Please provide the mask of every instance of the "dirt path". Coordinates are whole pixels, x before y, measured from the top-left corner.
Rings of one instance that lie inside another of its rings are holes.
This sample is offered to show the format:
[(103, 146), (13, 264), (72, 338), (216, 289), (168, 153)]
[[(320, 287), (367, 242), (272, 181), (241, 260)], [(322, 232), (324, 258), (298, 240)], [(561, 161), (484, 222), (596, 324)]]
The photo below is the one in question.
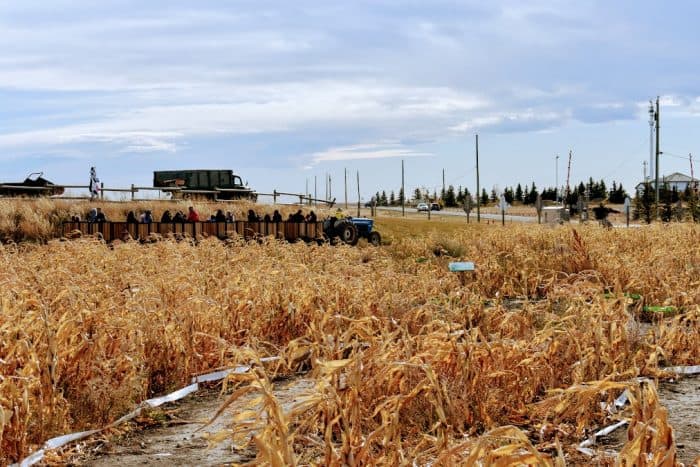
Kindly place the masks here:
[(659, 399), (662, 405), (668, 409), (669, 417), (669, 422), (674, 429), (678, 451), (678, 460), (688, 466), (693, 465), (693, 460), (700, 459), (700, 377), (687, 377), (676, 383), (661, 383), (659, 389)]
[[(668, 411), (668, 420), (674, 431), (677, 448), (677, 460), (687, 466), (700, 466), (700, 463), (693, 463), (696, 459), (700, 460), (700, 377), (695, 376), (685, 378), (675, 383), (661, 382), (658, 388), (659, 401)], [(620, 452), (627, 439), (627, 427), (614, 431), (611, 435), (601, 438), (599, 447), (610, 452)]]
[[(98, 456), (80, 460), (79, 464), (103, 467), (110, 466), (130, 467), (147, 465), (212, 466), (251, 461), (255, 456), (254, 450), (235, 451), (230, 440), (225, 440), (210, 447), (207, 438), (215, 434), (224, 432), (230, 427), (232, 418), (254, 395), (242, 398), (230, 406), (210, 425), (198, 432), (205, 422), (209, 421), (226, 399), (217, 389), (206, 389), (164, 407), (165, 412), (173, 415), (170, 421), (161, 426), (132, 432), (111, 441), (105, 445)], [(302, 392), (314, 385), (311, 380), (303, 378), (276, 383), (274, 393), (284, 407), (293, 404)]]
[[(230, 426), (234, 415), (239, 412), (254, 395), (242, 398), (226, 409), (222, 415), (209, 426), (197, 432), (216, 412), (226, 399), (217, 389), (204, 389), (178, 402), (166, 405), (164, 411), (171, 419), (161, 426), (131, 432), (104, 445), (97, 456), (76, 460), (77, 464), (105, 467), (110, 466), (130, 467), (148, 465), (191, 465), (202, 466), (227, 465), (251, 461), (255, 456), (255, 450), (235, 450), (228, 439), (210, 446), (208, 438), (214, 434), (226, 432)], [(700, 457), (700, 377), (687, 377), (676, 383), (661, 383), (659, 390), (660, 402), (669, 410), (669, 421), (674, 428), (678, 450), (678, 460), (688, 466), (693, 465), (694, 460)], [(297, 401), (302, 394), (314, 384), (312, 380), (301, 378), (275, 383), (274, 394), (286, 409)], [(626, 440), (626, 429), (622, 429), (601, 441), (606, 450), (619, 451)]]

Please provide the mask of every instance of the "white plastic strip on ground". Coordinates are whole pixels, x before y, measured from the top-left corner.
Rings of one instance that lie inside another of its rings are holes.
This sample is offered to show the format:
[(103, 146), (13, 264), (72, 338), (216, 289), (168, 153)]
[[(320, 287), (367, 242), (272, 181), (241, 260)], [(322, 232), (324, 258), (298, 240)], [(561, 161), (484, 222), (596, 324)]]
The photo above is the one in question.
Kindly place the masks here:
[(591, 445), (595, 444), (598, 437), (607, 435), (611, 433), (617, 429), (627, 424), (629, 420), (622, 420), (614, 424), (604, 428), (595, 433), (589, 438), (585, 440), (579, 444), (579, 448), (586, 448)]
[(198, 390), (198, 384), (194, 383), (181, 389), (161, 397), (146, 400), (143, 404), (147, 405), (150, 407), (157, 407), (163, 404), (168, 402), (172, 402), (183, 398), (192, 393)]
[(700, 374), (700, 365), (695, 365), (693, 366), (682, 366), (666, 367), (661, 370), (665, 371), (672, 372), (679, 374), (688, 375), (693, 375)]
[(53, 438), (47, 441), (44, 446), (44, 449), (55, 449), (73, 441), (81, 439), (96, 433), (100, 430), (90, 430), (87, 431), (69, 434)]
[[(136, 409), (130, 412), (108, 425), (100, 429), (73, 433), (51, 438), (44, 443), (43, 447), (24, 459), (18, 464), (12, 464), (12, 467), (29, 467), (41, 461), (44, 457), (47, 450), (57, 449), (69, 443), (83, 439), (134, 418), (139, 415), (144, 408), (149, 407), (157, 407), (165, 403), (179, 400), (195, 392), (199, 389), (199, 383), (206, 382), (212, 382), (221, 380), (230, 374), (240, 374), (248, 372), (251, 368), (250, 366), (238, 366), (238, 367), (197, 376), (192, 378), (192, 384), (163, 396), (146, 400), (141, 403)], [(261, 358), (259, 362), (265, 362), (278, 361), (281, 357), (277, 356)]]
[(618, 398), (616, 398), (614, 402), (614, 406), (619, 409), (620, 408), (624, 406), (627, 402), (629, 397), (629, 393), (626, 389)]

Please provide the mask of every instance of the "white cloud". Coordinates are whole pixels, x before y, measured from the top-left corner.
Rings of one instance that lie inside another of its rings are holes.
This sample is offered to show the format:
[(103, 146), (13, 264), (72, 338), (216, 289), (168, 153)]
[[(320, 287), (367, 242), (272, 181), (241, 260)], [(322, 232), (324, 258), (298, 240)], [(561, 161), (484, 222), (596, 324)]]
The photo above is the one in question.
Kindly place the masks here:
[[(188, 137), (226, 133), (237, 134), (290, 131), (321, 126), (337, 128), (367, 126), (380, 128), (388, 122), (393, 122), (392, 132), (398, 127), (405, 133), (412, 131), (419, 121), (425, 131), (436, 133), (444, 131), (442, 121), (452, 120), (465, 112), (477, 109), (487, 104), (484, 99), (467, 95), (445, 88), (393, 86), (387, 83), (322, 81), (318, 82), (236, 86), (214, 83), (209, 86), (198, 84), (146, 91), (148, 101), (156, 101), (156, 106), (136, 100), (136, 108), (105, 113), (99, 118), (86, 123), (68, 124), (46, 128), (0, 134), (0, 147), (14, 147), (28, 145), (57, 145), (90, 142), (122, 145), (122, 151), (135, 150), (176, 150), (176, 140)], [(162, 101), (183, 102), (182, 104), (164, 105)]]
[(434, 156), (433, 153), (417, 151), (397, 142), (385, 142), (379, 143), (360, 144), (330, 148), (326, 150), (312, 154), (311, 158), (313, 163), (307, 169), (321, 162), (356, 160), (378, 159), (393, 158), (424, 157)]
[(472, 118), (454, 126), (449, 129), (456, 132), (467, 132), (496, 127), (502, 127), (503, 130), (510, 131), (536, 130), (543, 126), (547, 127), (553, 125), (561, 124), (569, 119), (569, 114), (546, 111), (525, 110), (511, 112), (488, 114)]

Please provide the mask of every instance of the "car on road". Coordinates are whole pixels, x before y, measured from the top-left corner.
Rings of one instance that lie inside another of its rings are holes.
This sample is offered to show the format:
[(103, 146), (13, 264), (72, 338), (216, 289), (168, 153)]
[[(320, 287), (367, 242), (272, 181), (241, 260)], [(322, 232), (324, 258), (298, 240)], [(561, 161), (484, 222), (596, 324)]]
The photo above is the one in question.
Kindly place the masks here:
[(417, 210), (418, 212), (425, 211), (425, 212), (429, 211), (429, 207), (427, 203), (419, 203), (417, 206)]
[(431, 211), (439, 211), (441, 210), (441, 206), (437, 203), (431, 203), (430, 208)]

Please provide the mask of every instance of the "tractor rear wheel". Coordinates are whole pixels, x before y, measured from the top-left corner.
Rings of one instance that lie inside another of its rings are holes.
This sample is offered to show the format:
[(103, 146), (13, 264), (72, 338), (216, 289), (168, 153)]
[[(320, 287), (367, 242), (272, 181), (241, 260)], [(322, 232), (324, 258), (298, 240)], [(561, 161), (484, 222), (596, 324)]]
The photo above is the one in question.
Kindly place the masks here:
[(378, 233), (380, 232), (372, 231), (369, 235), (368, 239), (370, 243), (374, 246), (380, 246), (381, 244), (381, 235)]
[(348, 244), (353, 246), (357, 244), (359, 237), (357, 229), (352, 223), (346, 223), (340, 227), (340, 237), (344, 243)]

